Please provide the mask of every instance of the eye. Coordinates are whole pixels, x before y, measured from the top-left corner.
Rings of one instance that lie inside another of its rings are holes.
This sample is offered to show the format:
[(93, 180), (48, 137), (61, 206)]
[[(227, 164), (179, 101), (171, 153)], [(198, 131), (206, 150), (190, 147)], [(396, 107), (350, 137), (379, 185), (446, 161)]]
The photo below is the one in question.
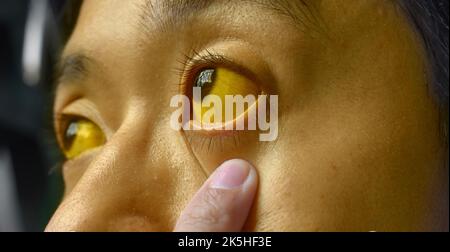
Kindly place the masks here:
[[(225, 95), (241, 95), (244, 97), (248, 95), (253, 95), (256, 97), (260, 92), (258, 86), (249, 78), (244, 75), (224, 67), (205, 69), (199, 72), (195, 79), (194, 87), (200, 87), (201, 89), (202, 100), (206, 95), (215, 95), (219, 97), (222, 102), (222, 114), (225, 115)], [(200, 101), (193, 101), (193, 112), (196, 114), (196, 118), (202, 118), (201, 116), (211, 108), (207, 107), (195, 106), (195, 103)], [(236, 111), (234, 112), (233, 118), (237, 118)]]
[(67, 159), (72, 159), (78, 156), (84, 152), (97, 147), (104, 145), (106, 139), (102, 131), (96, 124), (91, 121), (87, 119), (81, 118), (73, 118), (69, 119), (67, 123), (61, 139), (62, 143), (62, 149), (64, 154)]

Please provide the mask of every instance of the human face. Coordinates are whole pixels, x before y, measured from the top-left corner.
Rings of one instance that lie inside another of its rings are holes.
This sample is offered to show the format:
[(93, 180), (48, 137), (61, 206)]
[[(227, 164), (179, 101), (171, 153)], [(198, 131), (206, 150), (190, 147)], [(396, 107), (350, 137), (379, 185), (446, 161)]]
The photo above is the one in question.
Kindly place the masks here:
[[(170, 231), (184, 206), (213, 170), (224, 160), (238, 158), (249, 160), (258, 170), (260, 181), (258, 194), (245, 228), (253, 231), (414, 230), (429, 229), (433, 220), (429, 215), (441, 169), (439, 163), (438, 113), (427, 90), (424, 72), (426, 68), (421, 46), (409, 24), (393, 1), (371, 0), (324, 0), (295, 2), (291, 1), (270, 3), (266, 1), (207, 1), (85, 0), (77, 24), (62, 56), (64, 68), (57, 89), (54, 109), (56, 130), (62, 147), (67, 134), (77, 141), (76, 150), (64, 150), (70, 158), (64, 165), (65, 197), (48, 226), (47, 230), (71, 230), (84, 231), (121, 230)], [(211, 54), (227, 62), (205, 60), (209, 68), (224, 68), (246, 78), (266, 93), (279, 96), (279, 133), (275, 142), (259, 142), (257, 132), (245, 131), (230, 135), (224, 132), (174, 131), (168, 123), (173, 109), (169, 105), (171, 97), (192, 88), (192, 80), (202, 56)], [(68, 131), (70, 124), (86, 131), (82, 137)]]

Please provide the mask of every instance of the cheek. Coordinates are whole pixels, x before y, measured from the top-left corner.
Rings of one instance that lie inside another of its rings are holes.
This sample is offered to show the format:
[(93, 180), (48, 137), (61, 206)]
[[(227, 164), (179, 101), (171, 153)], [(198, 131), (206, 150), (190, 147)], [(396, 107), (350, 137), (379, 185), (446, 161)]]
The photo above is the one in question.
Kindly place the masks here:
[(413, 229), (418, 227), (425, 213), (434, 180), (432, 168), (437, 166), (435, 153), (438, 145), (436, 136), (429, 132), (437, 132), (435, 123), (428, 124), (419, 122), (437, 122), (432, 104), (423, 96), (410, 89), (411, 97), (395, 99), (389, 88), (383, 89), (369, 99), (363, 94), (359, 95), (359, 101), (340, 98), (348, 96), (346, 89), (328, 90), (331, 94), (295, 106), (285, 111), (286, 116), (280, 122), (281, 128), (276, 147), (260, 153), (256, 160), (260, 178), (259, 196), (247, 229), (263, 230), (368, 230)]
[[(285, 70), (304, 69), (308, 71), (287, 75), (281, 82), (287, 85), (280, 89), (280, 110), (284, 115), (280, 121), (280, 134), (275, 148), (259, 156), (256, 165), (259, 169), (260, 181), (259, 196), (247, 229), (272, 230), (414, 230), (419, 228), (429, 205), (438, 165), (438, 117), (436, 109), (427, 93), (420, 50), (408, 34), (404, 34), (405, 29), (388, 31), (380, 29), (383, 34), (373, 33), (367, 40), (364, 36), (350, 43), (362, 46), (362, 50), (336, 48), (312, 51), (322, 53), (309, 58), (293, 59), (292, 67)], [(398, 37), (400, 33), (405, 41), (398, 42), (382, 39)]]

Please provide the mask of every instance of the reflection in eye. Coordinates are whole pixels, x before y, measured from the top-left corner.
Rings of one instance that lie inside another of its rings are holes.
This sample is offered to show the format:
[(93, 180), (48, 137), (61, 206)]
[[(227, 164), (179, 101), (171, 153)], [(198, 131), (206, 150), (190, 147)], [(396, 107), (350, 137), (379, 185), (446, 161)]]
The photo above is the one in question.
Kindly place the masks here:
[[(240, 74), (226, 68), (219, 67), (214, 69), (206, 69), (201, 71), (197, 76), (193, 87), (201, 87), (202, 99), (208, 95), (215, 95), (219, 97), (222, 102), (222, 114), (225, 115), (225, 95), (241, 95), (244, 97), (248, 95), (254, 95), (255, 97), (260, 93), (258, 86), (251, 80), (243, 75)], [(207, 107), (196, 106), (195, 105), (193, 110), (197, 118), (203, 118), (201, 116), (211, 108)], [(237, 117), (235, 110), (233, 118)], [(193, 101), (194, 103), (199, 101)]]
[(69, 121), (65, 130), (63, 138), (62, 148), (65, 155), (67, 159), (73, 159), (81, 154), (86, 151), (102, 145), (105, 143), (106, 139), (103, 133), (99, 127), (95, 124), (89, 120), (80, 118), (76, 118)]

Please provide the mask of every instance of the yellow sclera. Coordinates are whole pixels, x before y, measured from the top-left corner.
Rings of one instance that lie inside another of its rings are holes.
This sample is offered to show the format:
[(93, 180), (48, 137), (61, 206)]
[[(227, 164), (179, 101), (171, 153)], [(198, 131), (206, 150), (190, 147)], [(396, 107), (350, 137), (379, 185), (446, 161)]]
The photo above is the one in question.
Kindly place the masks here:
[[(213, 82), (202, 88), (202, 97), (209, 95), (215, 95), (219, 97), (222, 103), (222, 122), (224, 121), (225, 109), (225, 95), (241, 95), (244, 97), (248, 95), (254, 95), (256, 98), (260, 91), (258, 87), (253, 81), (241, 74), (235, 72), (226, 68), (219, 67), (214, 70), (214, 78)], [(203, 118), (203, 115), (211, 108), (198, 106), (197, 101), (193, 101), (193, 109), (196, 118)], [(236, 111), (233, 118), (237, 118)]]
[(63, 141), (63, 151), (67, 159), (72, 159), (78, 156), (84, 152), (91, 149), (101, 146), (105, 143), (106, 139), (101, 129), (97, 125), (90, 121), (85, 119), (80, 119), (70, 122), (66, 130)]

